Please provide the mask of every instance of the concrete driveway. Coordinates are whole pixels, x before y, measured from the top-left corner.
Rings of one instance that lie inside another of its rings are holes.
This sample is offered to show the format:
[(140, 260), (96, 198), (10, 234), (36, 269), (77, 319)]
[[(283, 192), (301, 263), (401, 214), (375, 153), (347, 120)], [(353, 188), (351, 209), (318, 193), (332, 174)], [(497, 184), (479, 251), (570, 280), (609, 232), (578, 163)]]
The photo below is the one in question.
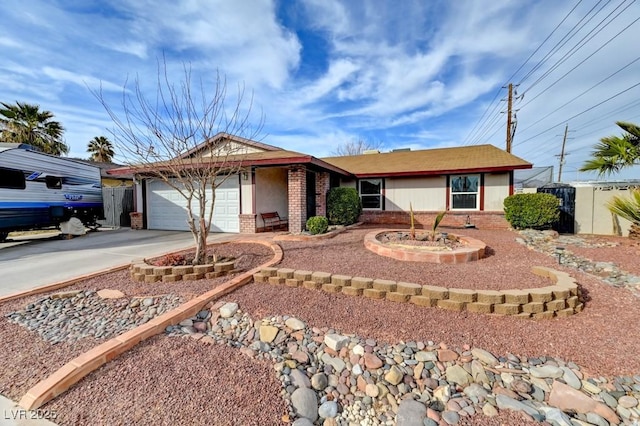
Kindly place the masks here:
[[(42, 237), (30, 239), (22, 239), (0, 243), (0, 296), (72, 278), (147, 257), (158, 255), (170, 251), (191, 248), (194, 244), (191, 232), (118, 229), (120, 230), (102, 230), (68, 240)], [(209, 241), (213, 242), (233, 239), (237, 234), (210, 234)]]

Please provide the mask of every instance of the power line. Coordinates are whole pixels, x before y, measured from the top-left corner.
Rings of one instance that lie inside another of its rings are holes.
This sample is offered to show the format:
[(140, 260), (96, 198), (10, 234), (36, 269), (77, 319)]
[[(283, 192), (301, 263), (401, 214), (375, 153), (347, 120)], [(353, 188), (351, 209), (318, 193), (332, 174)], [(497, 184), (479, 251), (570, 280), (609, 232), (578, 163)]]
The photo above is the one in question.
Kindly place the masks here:
[[(640, 60), (640, 55), (638, 57), (623, 67), (608, 76), (573, 98), (567, 102), (531, 124), (520, 132), (524, 132), (533, 126), (539, 123), (548, 117), (589, 92), (601, 84), (613, 77), (627, 68)], [(524, 105), (521, 108), (525, 106), (535, 99), (535, 97)]]
[(543, 134), (548, 132), (568, 121), (570, 121), (575, 118), (611, 100), (629, 91), (638, 86), (640, 86), (640, 82), (627, 88), (604, 100), (592, 106), (573, 116), (569, 118), (564, 120), (558, 124), (554, 125), (539, 133), (522, 141), (518, 142), (521, 144), (537, 137)]
[[(552, 31), (534, 51), (506, 81), (509, 82), (517, 75), (532, 58), (545, 44), (577, 8), (583, 1), (579, 0), (573, 7), (556, 26)], [(463, 144), (467, 144), (476, 129), (484, 127), (483, 120), (488, 120), (487, 112), (491, 109), (491, 105), (495, 102), (501, 92), (501, 88), (499, 88), (491, 101), (478, 121), (467, 135), (463, 141)], [(499, 104), (497, 104), (493, 111), (489, 115), (493, 114), (493, 113)], [(477, 135), (474, 139), (477, 139)]]
[[(554, 81), (551, 85), (547, 86), (544, 90), (528, 101), (528, 102), (521, 106), (522, 109), (540, 96), (552, 87), (559, 82), (593, 56), (605, 47), (623, 33), (627, 30), (640, 19), (640, 17), (638, 17), (628, 26), (624, 28), (615, 35), (608, 40), (597, 49), (568, 71), (563, 75), (559, 78)], [(527, 90), (527, 91), (535, 86), (531, 85)], [(542, 79), (538, 79), (535, 84)]]
[[(561, 40), (557, 42), (545, 56), (521, 79), (519, 83), (521, 84), (525, 81), (536, 71), (554, 54), (576, 34), (570, 35), (582, 22), (586, 17), (590, 15), (593, 10), (603, 1), (600, 0), (577, 22)], [(584, 25), (579, 28), (581, 28), (585, 25)]]

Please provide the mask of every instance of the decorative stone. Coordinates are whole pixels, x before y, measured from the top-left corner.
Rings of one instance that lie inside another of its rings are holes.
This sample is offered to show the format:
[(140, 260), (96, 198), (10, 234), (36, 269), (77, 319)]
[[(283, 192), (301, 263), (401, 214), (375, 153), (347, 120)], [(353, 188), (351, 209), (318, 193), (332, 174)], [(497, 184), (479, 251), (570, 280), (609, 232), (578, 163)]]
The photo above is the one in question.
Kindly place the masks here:
[(344, 347), (348, 344), (350, 338), (336, 334), (326, 334), (324, 338), (324, 343), (331, 349), (338, 352)]
[(118, 290), (108, 289), (103, 289), (98, 291), (97, 290), (97, 294), (100, 298), (105, 299), (117, 299), (125, 297), (124, 293)]
[(473, 356), (484, 364), (493, 367), (499, 363), (498, 359), (494, 355), (487, 351), (479, 348), (472, 348), (471, 352)]
[(230, 303), (226, 303), (219, 309), (220, 315), (223, 318), (229, 318), (233, 316), (237, 312), (238, 308), (238, 304), (233, 302), (228, 302)]
[(309, 379), (305, 373), (298, 369), (292, 369), (289, 375), (292, 384), (297, 387), (303, 387), (308, 388), (312, 386)]
[(425, 405), (420, 402), (410, 399), (405, 399), (399, 404), (396, 417), (396, 426), (423, 426), (427, 413), (427, 409)]
[(370, 370), (374, 370), (378, 369), (382, 367), (383, 363), (375, 354), (371, 353), (365, 353), (363, 356), (365, 364), (365, 367)]
[(300, 417), (304, 417), (308, 419), (312, 422), (316, 421), (318, 417), (318, 405), (316, 392), (308, 388), (297, 388), (291, 396), (291, 402), (295, 411)]
[(455, 383), (464, 386), (468, 385), (472, 380), (471, 376), (464, 368), (459, 365), (454, 365), (447, 368), (445, 373), (447, 381)]
[(536, 416), (539, 414), (537, 410), (532, 407), (510, 397), (499, 393), (496, 397), (496, 403), (499, 409), (507, 409), (520, 412), (524, 412), (532, 416)]
[(290, 317), (292, 318), (288, 318), (285, 322), (285, 325), (294, 331), (303, 330), (306, 326), (304, 322), (296, 318)]
[(270, 325), (261, 325), (259, 329), (260, 341), (266, 343), (272, 343), (275, 338), (276, 337), (279, 330), (278, 328)]
[(394, 364), (386, 374), (385, 373), (384, 379), (389, 383), (393, 385), (398, 385), (401, 381), (404, 375), (401, 369), (399, 368), (395, 365)]
[(327, 401), (322, 403), (318, 410), (319, 417), (324, 419), (331, 418), (336, 418), (338, 411), (338, 407), (336, 401)]
[(601, 416), (611, 423), (616, 424), (620, 423), (620, 420), (614, 411), (606, 405), (591, 398), (585, 394), (561, 382), (553, 381), (552, 388), (548, 401), (549, 405), (556, 407), (564, 411), (572, 410), (584, 414), (592, 412)]
[(563, 370), (558, 367), (551, 365), (544, 365), (540, 366), (535, 366), (530, 368), (529, 371), (532, 376), (538, 378), (558, 378), (562, 377), (564, 373)]

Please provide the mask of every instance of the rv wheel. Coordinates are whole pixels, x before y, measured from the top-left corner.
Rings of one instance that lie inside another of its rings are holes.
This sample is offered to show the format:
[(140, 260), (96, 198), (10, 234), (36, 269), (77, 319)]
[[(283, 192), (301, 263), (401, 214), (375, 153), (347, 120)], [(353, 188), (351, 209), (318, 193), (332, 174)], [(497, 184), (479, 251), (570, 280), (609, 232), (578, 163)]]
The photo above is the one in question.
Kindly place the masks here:
[(0, 242), (4, 242), (8, 236), (8, 232), (2, 231), (0, 231)]

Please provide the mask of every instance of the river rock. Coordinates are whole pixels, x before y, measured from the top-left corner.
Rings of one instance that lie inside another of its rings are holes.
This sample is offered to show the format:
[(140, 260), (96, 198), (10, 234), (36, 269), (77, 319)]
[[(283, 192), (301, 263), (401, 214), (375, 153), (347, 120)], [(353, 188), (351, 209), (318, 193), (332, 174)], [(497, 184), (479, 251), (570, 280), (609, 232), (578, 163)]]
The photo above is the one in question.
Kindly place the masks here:
[(398, 385), (401, 381), (403, 377), (404, 374), (403, 374), (402, 370), (395, 365), (394, 364), (386, 374), (385, 373), (384, 379), (389, 383), (393, 385)]
[(496, 397), (496, 403), (499, 409), (507, 409), (515, 411), (524, 412), (532, 416), (538, 416), (539, 414), (537, 410), (529, 406), (506, 395), (498, 394)]
[(304, 322), (296, 318), (292, 317), (290, 318), (289, 318), (285, 321), (285, 325), (294, 331), (303, 330), (306, 326)]
[(335, 418), (338, 413), (338, 404), (334, 401), (326, 401), (319, 406), (318, 413), (319, 417), (324, 419), (331, 418)]
[(534, 366), (529, 369), (531, 376), (538, 378), (558, 378), (562, 377), (564, 373), (562, 369), (558, 367), (551, 365), (543, 365), (541, 366)]
[(307, 388), (311, 386), (310, 380), (305, 373), (298, 369), (292, 369), (289, 375), (292, 384), (297, 387), (305, 387)]
[(317, 373), (312, 376), (311, 381), (311, 387), (314, 389), (321, 391), (325, 389), (327, 387), (328, 383), (328, 379), (326, 375), (322, 373)]
[(331, 349), (338, 352), (350, 342), (348, 337), (337, 334), (326, 334), (324, 337), (324, 343)]
[(624, 395), (625, 396), (621, 396), (618, 400), (618, 404), (625, 408), (629, 408), (628, 409), (636, 407), (638, 404), (638, 400), (632, 396)]
[(570, 386), (575, 389), (579, 390), (581, 387), (581, 382), (579, 378), (577, 376), (570, 368), (566, 367), (559, 367), (561, 368), (563, 372), (563, 376), (562, 377), (566, 384)]
[(396, 419), (396, 426), (422, 426), (427, 413), (427, 409), (425, 405), (417, 401), (410, 399), (405, 399), (399, 404)]
[(233, 316), (237, 312), (238, 308), (238, 304), (233, 302), (227, 302), (229, 303), (225, 303), (219, 310), (221, 318), (229, 318)]
[(471, 376), (464, 368), (459, 365), (454, 365), (447, 368), (445, 374), (447, 381), (455, 383), (464, 386), (468, 385), (472, 380)]
[(594, 400), (585, 394), (561, 382), (554, 381), (552, 387), (548, 403), (553, 406), (565, 411), (573, 410), (579, 413), (585, 414), (592, 412), (601, 416), (611, 423), (616, 424), (620, 423), (620, 420), (614, 411), (606, 405), (600, 402)]
[(318, 404), (315, 391), (308, 388), (297, 388), (291, 396), (291, 402), (295, 411), (300, 417), (304, 417), (314, 422), (318, 419)]
[(277, 327), (269, 325), (261, 325), (259, 329), (260, 341), (264, 342), (265, 343), (271, 343), (276, 337), (279, 330)]
[(382, 367), (383, 363), (375, 354), (371, 353), (365, 353), (363, 356), (365, 364), (365, 367), (370, 370), (374, 370), (378, 369)]
[(479, 348), (472, 348), (471, 352), (473, 356), (483, 363), (492, 367), (498, 364), (499, 361), (494, 355), (487, 351)]

